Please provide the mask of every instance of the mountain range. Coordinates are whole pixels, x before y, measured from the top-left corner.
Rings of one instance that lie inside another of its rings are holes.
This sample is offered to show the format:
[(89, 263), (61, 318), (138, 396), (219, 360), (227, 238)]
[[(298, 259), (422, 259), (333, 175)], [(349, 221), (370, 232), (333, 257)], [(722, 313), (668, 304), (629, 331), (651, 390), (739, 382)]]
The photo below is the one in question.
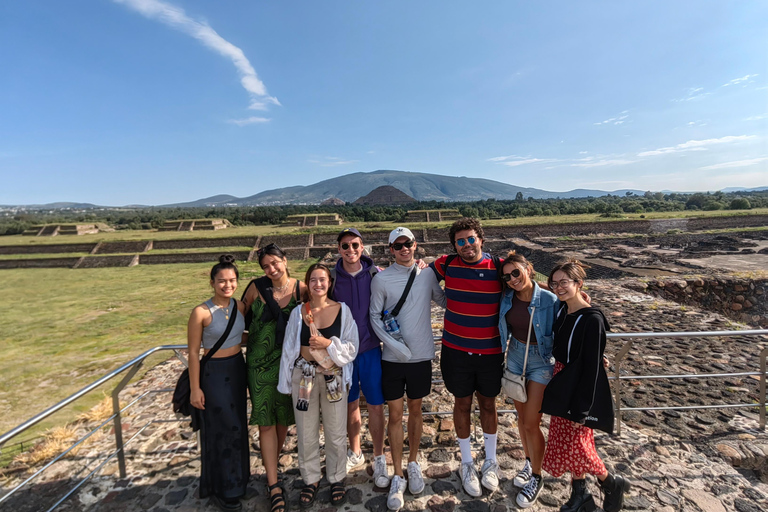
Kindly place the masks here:
[[(292, 186), (265, 191), (243, 198), (225, 194), (217, 195), (188, 202), (160, 205), (163, 207), (263, 206), (297, 204), (319, 204), (331, 198), (336, 198), (350, 203), (382, 186), (392, 186), (419, 201), (443, 201), (447, 202), (470, 201), (489, 199), (513, 200), (520, 192), (525, 199), (531, 197), (536, 199), (597, 197), (610, 194), (624, 196), (628, 191), (640, 196), (646, 191), (633, 189), (607, 191), (591, 189), (577, 189), (564, 192), (553, 192), (535, 188), (521, 187), (483, 178), (457, 177), (415, 172), (391, 170), (378, 170), (370, 172), (358, 172), (328, 179), (306, 186)], [(41, 205), (4, 206), (0, 208), (63, 209), (83, 209), (104, 207), (88, 203), (73, 203), (60, 202)], [(730, 186), (722, 192), (746, 191), (750, 192), (768, 189), (764, 187), (748, 189)], [(130, 205), (123, 208), (146, 208), (146, 205)]]

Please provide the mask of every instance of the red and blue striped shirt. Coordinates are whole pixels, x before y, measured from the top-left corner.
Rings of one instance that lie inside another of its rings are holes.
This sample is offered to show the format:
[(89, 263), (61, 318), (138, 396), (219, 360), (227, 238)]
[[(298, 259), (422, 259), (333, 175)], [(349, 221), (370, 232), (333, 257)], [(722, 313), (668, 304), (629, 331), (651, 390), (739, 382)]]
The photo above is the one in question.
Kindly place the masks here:
[(475, 263), (468, 263), (456, 255), (450, 256), (451, 260), (446, 267), (449, 256), (442, 256), (430, 264), (438, 280), (445, 280), (445, 293), (447, 302), (444, 320), (442, 344), (450, 348), (478, 354), (498, 354), (502, 352), (498, 325), (499, 309), (502, 287), (494, 260), (489, 254), (483, 253), (483, 259)]

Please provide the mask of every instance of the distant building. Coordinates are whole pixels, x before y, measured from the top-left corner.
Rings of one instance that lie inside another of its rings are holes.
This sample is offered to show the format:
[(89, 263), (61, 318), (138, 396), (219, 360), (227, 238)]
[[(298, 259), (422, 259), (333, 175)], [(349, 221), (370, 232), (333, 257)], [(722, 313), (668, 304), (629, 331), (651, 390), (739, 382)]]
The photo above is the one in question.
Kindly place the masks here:
[(382, 205), (386, 206), (393, 205), (403, 205), (417, 202), (417, 200), (393, 186), (385, 185), (376, 188), (368, 194), (357, 199), (353, 204), (368, 205)]

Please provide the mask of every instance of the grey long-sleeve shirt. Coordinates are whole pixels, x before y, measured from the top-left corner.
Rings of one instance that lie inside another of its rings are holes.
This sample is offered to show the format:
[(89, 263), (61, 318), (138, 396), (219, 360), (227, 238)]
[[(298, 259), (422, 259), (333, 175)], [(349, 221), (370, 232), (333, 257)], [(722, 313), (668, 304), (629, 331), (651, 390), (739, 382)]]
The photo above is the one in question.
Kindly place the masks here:
[[(371, 283), (371, 296), (369, 312), (372, 326), (375, 333), (384, 343), (382, 359), (391, 362), (417, 362), (435, 359), (435, 349), (431, 321), (431, 300), (444, 308), (446, 304), (445, 294), (429, 268), (421, 271), (415, 265), (407, 267), (394, 263), (389, 267), (375, 275)], [(407, 361), (401, 361), (387, 345), (397, 342), (387, 332), (381, 317), (382, 311), (394, 309), (405, 288), (410, 270), (416, 267), (417, 275), (397, 319), (404, 340), (413, 356)]]

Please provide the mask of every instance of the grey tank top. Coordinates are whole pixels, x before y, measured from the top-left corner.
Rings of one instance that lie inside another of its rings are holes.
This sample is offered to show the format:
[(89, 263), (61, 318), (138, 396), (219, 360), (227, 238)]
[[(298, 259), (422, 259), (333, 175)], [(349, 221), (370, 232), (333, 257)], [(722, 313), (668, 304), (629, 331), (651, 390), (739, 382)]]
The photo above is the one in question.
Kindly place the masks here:
[[(209, 299), (204, 303), (210, 310), (212, 317), (211, 323), (203, 329), (202, 342), (203, 349), (209, 350), (213, 347), (224, 332), (229, 321), (227, 313), (227, 308), (222, 308), (216, 305)], [(244, 316), (238, 311), (234, 324), (228, 337), (221, 346), (219, 350), (225, 349), (240, 345), (245, 327)], [(235, 300), (231, 299), (229, 307), (229, 313), (232, 314), (237, 308)]]

